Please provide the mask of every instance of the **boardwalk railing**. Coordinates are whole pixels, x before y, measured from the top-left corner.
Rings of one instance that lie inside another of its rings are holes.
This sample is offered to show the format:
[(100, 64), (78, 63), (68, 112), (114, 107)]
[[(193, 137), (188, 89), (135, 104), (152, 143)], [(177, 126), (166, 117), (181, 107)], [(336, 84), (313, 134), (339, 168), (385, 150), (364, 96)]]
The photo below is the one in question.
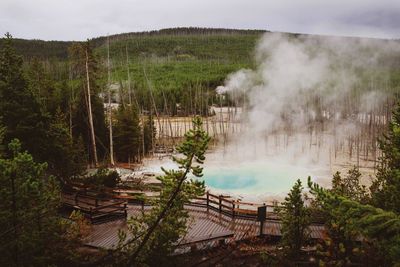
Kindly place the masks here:
[(227, 215), (233, 218), (238, 217), (252, 219), (256, 219), (258, 216), (258, 207), (265, 206), (267, 211), (267, 219), (274, 220), (280, 219), (274, 209), (277, 208), (277, 205), (270, 205), (245, 202), (238, 200), (231, 199), (229, 196), (221, 195), (216, 195), (211, 193), (207, 191), (205, 196), (196, 198), (191, 201), (189, 205), (205, 207), (208, 209), (211, 209), (217, 211), (222, 214)]
[[(210, 209), (220, 212), (219, 213), (227, 215), (233, 218), (235, 217), (251, 219), (256, 219), (258, 216), (258, 207), (266, 207), (267, 215), (267, 219), (274, 220), (278, 220), (279, 218), (275, 210), (279, 205), (270, 205), (245, 202), (238, 200), (233, 199), (229, 196), (225, 195), (217, 195), (210, 193), (208, 190), (204, 196), (193, 199), (187, 204), (193, 206), (206, 207), (208, 211)], [(128, 201), (129, 203), (138, 204), (143, 206), (147, 203), (146, 198), (123, 194), (121, 193), (129, 193), (129, 190), (114, 190), (112, 197), (116, 199), (120, 199)]]
[(119, 217), (127, 217), (127, 203), (123, 201), (118, 201), (111, 199), (106, 199), (88, 195), (85, 193), (77, 191), (73, 191), (63, 190), (62, 195), (62, 205), (66, 207), (81, 211), (91, 222), (96, 222), (102, 220), (106, 220), (110, 218)]
[[(69, 199), (66, 204), (72, 206), (78, 207), (90, 217), (96, 218), (96, 216), (108, 216), (107, 212), (111, 213), (119, 211), (118, 209), (122, 210), (126, 213), (126, 203), (139, 204), (144, 208), (147, 202), (145, 198), (128, 194), (130, 190), (125, 190), (121, 189), (115, 190), (110, 189), (106, 192), (109, 197), (108, 201), (112, 199), (117, 202), (111, 203), (104, 203), (98, 198), (88, 195), (88, 189), (82, 188), (75, 194), (67, 194), (64, 198)], [(204, 207), (208, 210), (210, 209), (231, 217), (232, 218), (239, 217), (237, 218), (257, 219), (258, 215), (258, 207), (266, 207), (266, 219), (271, 220), (279, 220), (279, 217), (275, 210), (279, 205), (270, 205), (246, 202), (239, 200), (233, 199), (229, 196), (225, 195), (217, 195), (207, 191), (205, 195), (191, 200), (188, 205)], [(99, 208), (99, 206), (103, 206), (106, 205), (107, 209)], [(76, 197), (72, 200), (71, 200), (72, 196)]]

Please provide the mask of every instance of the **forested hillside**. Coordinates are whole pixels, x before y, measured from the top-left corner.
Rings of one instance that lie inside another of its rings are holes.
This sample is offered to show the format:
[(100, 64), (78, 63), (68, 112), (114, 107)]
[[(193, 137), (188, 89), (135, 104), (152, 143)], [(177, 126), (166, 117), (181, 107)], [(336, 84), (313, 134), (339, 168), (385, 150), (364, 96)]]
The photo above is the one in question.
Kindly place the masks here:
[[(109, 37), (111, 42), (124, 41), (128, 39), (134, 39), (130, 40), (137, 45), (135, 50), (141, 52), (155, 53), (156, 54), (169, 52), (171, 47), (167, 45), (160, 45), (160, 42), (166, 41), (170, 44), (176, 44), (185, 49), (189, 47), (194, 56), (201, 54), (206, 50), (213, 52), (215, 48), (215, 42), (197, 43), (197, 40), (209, 37), (231, 37), (224, 40), (233, 40), (240, 44), (235, 46), (240, 50), (235, 51), (240, 53), (247, 52), (253, 48), (246, 45), (250, 44), (242, 41), (244, 36), (250, 37), (247, 40), (254, 40), (264, 32), (263, 30), (247, 30), (225, 29), (203, 28), (171, 28), (153, 31), (137, 32), (110, 35)], [(37, 57), (41, 59), (55, 59), (64, 60), (68, 58), (68, 47), (75, 41), (57, 41), (55, 40), (47, 41), (36, 39), (31, 40), (15, 38), (14, 43), (15, 48), (25, 59), (29, 59), (33, 57)], [(94, 47), (99, 47), (104, 45), (108, 37), (105, 36), (89, 39)], [(222, 56), (229, 56), (230, 50), (222, 51)], [(207, 45), (201, 49), (195, 47), (200, 45)], [(4, 41), (0, 39), (0, 47)], [(149, 44), (149, 40), (156, 41)], [(143, 47), (141, 44), (147, 44)]]
[[(138, 128), (139, 118), (149, 117), (148, 123), (140, 122), (140, 126), (149, 130), (139, 138), (140, 130), (131, 142), (131, 154), (117, 155), (120, 160), (128, 161), (149, 150), (153, 134), (150, 130), (152, 118), (162, 115), (177, 116), (199, 115), (206, 116), (213, 115), (209, 106), (229, 104), (229, 97), (221, 98), (215, 93), (215, 88), (223, 83), (229, 74), (244, 68), (255, 69), (256, 65), (255, 47), (266, 31), (193, 28), (176, 28), (148, 32), (120, 34), (95, 38), (86, 42), (67, 42), (13, 39), (12, 45), (23, 58), (21, 67), (28, 85), (44, 111), (55, 117), (61, 118), (77, 146), (84, 149), (89, 162), (94, 162), (94, 154), (98, 156), (100, 161), (105, 160), (109, 157), (109, 143), (103, 103), (116, 102), (133, 108), (133, 110), (123, 108), (116, 113), (113, 120), (116, 125), (116, 145), (123, 146), (131, 130)], [(378, 64), (358, 70), (362, 83), (356, 91), (379, 87), (392, 92), (400, 91), (400, 72), (399, 57), (389, 52), (382, 54)], [(89, 89), (90, 86), (93, 110), (93, 121), (98, 152), (93, 154), (92, 134), (88, 122), (87, 98)], [(284, 34), (290, 38), (314, 43), (315, 49), (321, 49), (318, 42), (332, 37), (292, 34)], [(369, 41), (384, 44), (385, 40), (374, 39)], [(4, 47), (7, 40), (2, 38), (0, 46)], [(352, 38), (360, 43), (364, 41), (360, 38)], [(129, 122), (119, 123), (129, 118)], [(364, 51), (367, 58), (369, 51)]]
[[(257, 30), (240, 30), (196, 28), (175, 28), (156, 31), (120, 34), (109, 36), (110, 50), (111, 82), (118, 84), (122, 91), (126, 90), (130, 86), (136, 95), (138, 99), (142, 99), (141, 103), (142, 109), (150, 110), (149, 88), (153, 90), (156, 106), (163, 110), (166, 101), (168, 103), (170, 112), (177, 115), (176, 104), (180, 102), (185, 114), (194, 113), (193, 103), (188, 104), (189, 98), (198, 102), (213, 102), (212, 95), (203, 98), (204, 92), (211, 90), (222, 83), (228, 74), (243, 68), (250, 68), (253, 64), (253, 52), (257, 41), (265, 31)], [(31, 40), (14, 39), (13, 44), (18, 54), (22, 55), (26, 69), (36, 59), (43, 63), (45, 70), (54, 80), (61, 81), (69, 80), (73, 88), (76, 84), (72, 79), (70, 64), (71, 58), (69, 49), (74, 42)], [(100, 66), (104, 70), (100, 72), (99, 77), (104, 82), (107, 78), (105, 70), (107, 53), (107, 37), (100, 37), (89, 40), (91, 45), (99, 60)], [(128, 68), (130, 77), (130, 83), (128, 87)], [(194, 100), (198, 96), (202, 95), (201, 99)], [(165, 96), (161, 96), (161, 89)], [(0, 41), (0, 47), (4, 40)]]
[[(128, 94), (127, 89), (131, 90), (140, 103), (141, 109), (150, 110), (150, 99), (149, 89), (153, 90), (154, 103), (162, 112), (166, 107), (172, 115), (179, 114), (175, 104), (180, 104), (180, 109), (184, 114), (195, 113), (194, 106), (201, 106), (201, 102), (216, 103), (211, 92), (226, 79), (227, 75), (242, 68), (254, 68), (254, 48), (260, 38), (266, 31), (256, 30), (213, 29), (203, 28), (172, 28), (155, 31), (126, 33), (99, 37), (91, 39), (90, 43), (102, 69), (99, 74), (99, 78), (104, 82), (108, 79), (106, 75), (108, 40), (109, 44), (111, 75), (111, 83), (115, 83), (122, 93)], [(14, 46), (19, 54), (23, 56), (25, 65), (30, 65), (34, 58), (38, 58), (43, 64), (46, 71), (56, 80), (69, 80), (73, 87), (77, 84), (73, 81), (70, 66), (71, 54), (69, 50), (73, 42), (31, 40), (14, 39)], [(399, 83), (399, 60), (391, 54), (381, 60), (383, 66), (388, 68), (391, 73), (391, 88)], [(306, 35), (292, 34), (287, 34), (294, 38)], [(376, 38), (375, 42), (383, 42)]]

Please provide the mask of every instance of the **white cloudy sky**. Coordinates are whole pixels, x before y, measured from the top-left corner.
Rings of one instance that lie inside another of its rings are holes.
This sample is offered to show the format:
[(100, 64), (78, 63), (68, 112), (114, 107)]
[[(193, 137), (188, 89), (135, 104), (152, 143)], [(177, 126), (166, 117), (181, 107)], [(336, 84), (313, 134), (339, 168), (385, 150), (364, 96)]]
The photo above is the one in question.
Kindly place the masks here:
[(127, 32), (151, 30), (172, 27), (186, 27), (190, 26), (253, 29), (262, 29), (277, 31), (309, 33), (390, 38), (400, 38), (400, 0), (249, 0), (0, 0), (0, 33), (11, 32), (15, 37), (54, 40), (82, 40), (102, 35)]

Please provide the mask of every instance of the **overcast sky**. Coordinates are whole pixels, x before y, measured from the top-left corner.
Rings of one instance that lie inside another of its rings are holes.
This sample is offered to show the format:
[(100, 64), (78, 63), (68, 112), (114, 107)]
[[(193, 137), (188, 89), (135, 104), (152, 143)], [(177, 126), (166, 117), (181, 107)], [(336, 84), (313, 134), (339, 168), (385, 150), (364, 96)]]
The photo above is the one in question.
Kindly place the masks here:
[(143, 31), (174, 27), (187, 27), (191, 26), (229, 28), (254, 29), (262, 29), (274, 31), (309, 33), (333, 35), (358, 36), (386, 38), (400, 38), (400, 0), (245, 0), (0, 0), (0, 33), (10, 32), (14, 37), (20, 38), (54, 40), (82, 40), (103, 35), (139, 31)]

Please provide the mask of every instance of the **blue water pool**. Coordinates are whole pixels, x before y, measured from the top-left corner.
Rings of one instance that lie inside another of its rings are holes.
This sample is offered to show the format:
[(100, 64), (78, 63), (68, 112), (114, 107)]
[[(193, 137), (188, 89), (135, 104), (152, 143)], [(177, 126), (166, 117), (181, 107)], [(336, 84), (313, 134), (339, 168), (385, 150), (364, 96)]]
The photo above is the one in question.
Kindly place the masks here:
[[(330, 171), (327, 167), (302, 164), (296, 165), (281, 159), (255, 159), (240, 162), (230, 159), (225, 159), (218, 155), (213, 157), (209, 156), (204, 166), (204, 174), (203, 178), (207, 187), (213, 192), (224, 194), (228, 194), (250, 200), (259, 201), (276, 199), (281, 200), (290, 190), (298, 178), (302, 181), (304, 188), (307, 188), (307, 177), (310, 176), (318, 182), (325, 180), (327, 176), (330, 181)], [(169, 159), (166, 159), (148, 164), (144, 171), (152, 171), (161, 174), (160, 165), (167, 169), (177, 169), (177, 165)]]
[(204, 170), (204, 178), (206, 185), (212, 189), (216, 189), (221, 191), (225, 191), (236, 194), (265, 195), (276, 195), (288, 192), (291, 188), (297, 179), (301, 179), (305, 188), (308, 175), (312, 177), (312, 173), (308, 169), (300, 167), (278, 163), (258, 162), (243, 162), (245, 163), (233, 164), (229, 166), (223, 166), (215, 165), (207, 166)]

